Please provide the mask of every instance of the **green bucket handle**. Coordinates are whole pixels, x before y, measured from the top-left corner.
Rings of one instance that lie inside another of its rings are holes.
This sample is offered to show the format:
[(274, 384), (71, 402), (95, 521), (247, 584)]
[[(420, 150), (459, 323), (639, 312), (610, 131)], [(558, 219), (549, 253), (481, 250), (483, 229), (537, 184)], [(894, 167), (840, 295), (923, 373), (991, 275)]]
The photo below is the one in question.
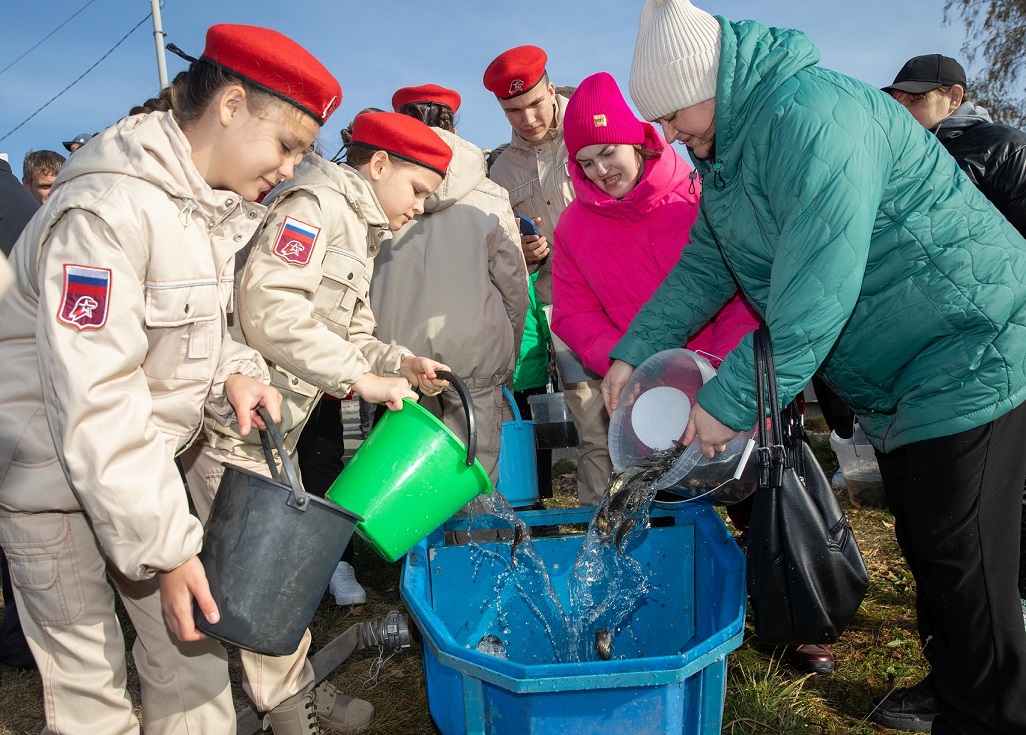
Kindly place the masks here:
[[(283, 446), (283, 439), (277, 425), (272, 419), (264, 406), (258, 406), (256, 410), (268, 428), (259, 432), (264, 455), (269, 467), (272, 478), (277, 479), (291, 488), (291, 495), (286, 504), (304, 512), (309, 506), (309, 497), (303, 490), (290, 456)], [(272, 451), (271, 441), (281, 458), (285, 477), (279, 475)]]
[(468, 427), (468, 447), (466, 463), (466, 467), (473, 467), (476, 456), (477, 434), (475, 412), (472, 399), (468, 388), (462, 379), (452, 372), (443, 370), (435, 370), (436, 376), (448, 381), (453, 385), (463, 404)]
[(512, 393), (507, 386), (503, 385), (502, 391), (504, 396), (509, 404), (514, 418), (515, 427), (519, 429), (523, 426), (523, 421), (521, 413)]

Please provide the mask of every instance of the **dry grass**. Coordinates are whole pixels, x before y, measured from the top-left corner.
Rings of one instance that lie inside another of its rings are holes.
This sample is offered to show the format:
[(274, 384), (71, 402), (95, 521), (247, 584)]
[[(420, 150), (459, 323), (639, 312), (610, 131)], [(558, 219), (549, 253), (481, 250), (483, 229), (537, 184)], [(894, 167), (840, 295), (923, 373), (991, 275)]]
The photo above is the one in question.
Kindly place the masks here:
[[(914, 587), (895, 544), (891, 517), (883, 511), (853, 508), (844, 497), (844, 506), (855, 528), (872, 580), (869, 594), (850, 628), (833, 648), (839, 661), (837, 670), (830, 676), (801, 676), (790, 668), (783, 651), (764, 645), (749, 633), (743, 646), (730, 656), (723, 732), (730, 735), (765, 734), (784, 735), (806, 733), (867, 735), (886, 731), (863, 721), (871, 698), (893, 686), (915, 683), (925, 672), (925, 663), (919, 652), (914, 613)], [(409, 735), (437, 735), (428, 710), (419, 647), (415, 644), (411, 650), (387, 661), (375, 685), (370, 687), (369, 670), (377, 652), (359, 651), (330, 677), (343, 692), (370, 700), (377, 712), (370, 734)], [(353, 608), (337, 608), (328, 596), (322, 602), (312, 626), (315, 650), (357, 622), (379, 620), (391, 609), (402, 609), (398, 588), (400, 564), (388, 564), (359, 544), (355, 566), (368, 594), (368, 604)], [(22, 672), (3, 667), (0, 694), (0, 735), (40, 732), (44, 724), (38, 675), (35, 671)], [(571, 466), (557, 467), (552, 506), (574, 506), (575, 479)], [(246, 705), (237, 658), (234, 654), (232, 672), (238, 707)], [(817, 442), (825, 469), (833, 471), (833, 460), (820, 435)], [(133, 695), (138, 702), (137, 681), (132, 677)]]

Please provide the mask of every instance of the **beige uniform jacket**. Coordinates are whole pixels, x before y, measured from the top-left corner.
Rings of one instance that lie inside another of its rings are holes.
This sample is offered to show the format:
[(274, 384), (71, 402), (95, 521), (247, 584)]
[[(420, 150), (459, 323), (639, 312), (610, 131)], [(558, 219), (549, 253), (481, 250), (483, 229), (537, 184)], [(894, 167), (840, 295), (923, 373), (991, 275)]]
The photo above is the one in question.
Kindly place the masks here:
[[(568, 166), (568, 155), (563, 136), (563, 119), (567, 98), (557, 95), (556, 128), (549, 131), (541, 141), (529, 143), (514, 131), (510, 144), (493, 164), (488, 176), (508, 191), (513, 211), (531, 218), (540, 217), (539, 233), (547, 238), (550, 248), (555, 248), (553, 232), (561, 214), (574, 197)], [(539, 299), (545, 304), (551, 304), (551, 254), (542, 264), (535, 288)], [(530, 268), (532, 273), (540, 268), (537, 263), (531, 263)]]
[(0, 383), (0, 508), (15, 512), (85, 511), (108, 558), (128, 577), (141, 580), (157, 570), (171, 570), (200, 550), (203, 530), (189, 511), (185, 491), (173, 459), (201, 429), (205, 409), (225, 422), (234, 416), (224, 396), (224, 379), (236, 372), (268, 380), (260, 355), (227, 337), (225, 311), (232, 294), (234, 254), (251, 236), (265, 210), (231, 192), (212, 190), (192, 164), (189, 143), (169, 113), (126, 117), (66, 163), (44, 208), (30, 221), (13, 252), (16, 286), (0, 306), (0, 360), (6, 377)]
[(500, 384), (513, 374), (523, 332), (528, 300), (528, 279), (517, 224), (504, 189), (486, 178), (486, 167), (481, 150), (445, 130), (434, 129), (455, 152), (443, 184), (426, 200), (424, 213), (405, 225), (378, 257), (371, 293), (378, 321), (377, 336), (384, 341), (397, 340), (419, 354), (444, 362), (464, 379), (475, 379), (486, 384)]
[[(238, 300), (239, 321), (247, 343), (260, 352), (270, 365), (271, 383), (283, 393), (282, 429), (285, 433), (302, 424), (321, 392), (345, 397), (355, 382), (367, 372), (397, 378), (401, 360), (413, 353), (401, 346), (383, 343), (373, 336), (374, 320), (368, 295), (375, 258), (391, 236), (386, 217), (367, 180), (349, 165), (336, 165), (312, 153), (296, 168), (294, 178), (274, 190), (265, 201), (269, 212), (253, 241), (240, 278)], [(224, 427), (208, 422), (209, 443), (259, 460), (257, 432), (243, 439)]]

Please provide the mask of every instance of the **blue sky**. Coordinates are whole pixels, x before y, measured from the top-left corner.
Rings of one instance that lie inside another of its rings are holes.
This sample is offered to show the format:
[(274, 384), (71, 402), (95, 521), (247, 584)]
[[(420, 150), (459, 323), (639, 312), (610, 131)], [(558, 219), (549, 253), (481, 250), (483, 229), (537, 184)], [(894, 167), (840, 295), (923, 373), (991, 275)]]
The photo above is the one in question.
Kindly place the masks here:
[[(342, 83), (343, 103), (321, 132), (322, 147), (330, 154), (338, 148), (338, 132), (364, 106), (387, 107), (395, 88), (432, 82), (455, 89), (464, 97), (457, 121), (460, 135), (486, 149), (510, 139), (509, 129), (493, 96), (481, 86), (481, 76), (490, 59), (509, 47), (531, 43), (548, 52), (550, 77), (557, 84), (574, 84), (595, 71), (609, 71), (626, 90), (642, 0), (461, 0), (445, 3), (399, 0), (166, 0), (160, 14), (167, 39), (193, 55), (201, 54), (206, 27), (222, 21), (273, 27), (300, 42), (322, 60)], [(7, 152), (15, 172), (20, 175), (22, 158), (29, 149), (52, 149), (66, 154), (61, 143), (82, 132), (95, 132), (114, 122), (159, 89), (152, 24), (149, 20), (67, 92), (13, 134), (8, 133), (104, 55), (150, 11), (150, 0), (93, 0), (89, 6), (35, 50), (0, 75), (0, 138), (0, 152)], [(959, 57), (964, 34), (961, 23), (943, 24), (943, 0), (870, 0), (831, 2), (804, 0), (699, 0), (698, 7), (734, 19), (752, 18), (771, 25), (803, 29), (822, 51), (822, 65), (879, 86), (886, 85), (909, 56), (937, 52)], [(0, 44), (1, 70), (84, 6), (88, 0), (6, 0)], [(169, 78), (185, 67), (185, 61), (166, 53)]]

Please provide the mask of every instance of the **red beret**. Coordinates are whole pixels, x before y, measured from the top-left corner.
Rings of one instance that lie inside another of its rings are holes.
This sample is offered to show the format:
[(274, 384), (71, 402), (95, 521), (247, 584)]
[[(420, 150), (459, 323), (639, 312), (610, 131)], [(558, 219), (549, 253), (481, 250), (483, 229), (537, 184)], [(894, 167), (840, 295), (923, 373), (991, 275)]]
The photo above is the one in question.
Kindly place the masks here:
[(435, 103), (448, 106), (455, 113), (461, 104), (461, 97), (456, 91), (433, 84), (428, 84), (414, 87), (405, 87), (396, 91), (392, 98), (392, 107), (397, 113), (405, 105), (413, 103)]
[(527, 45), (511, 49), (501, 54), (492, 61), (485, 70), (483, 77), (483, 85), (500, 99), (510, 99), (528, 91), (540, 81), (545, 72), (547, 56), (543, 50), (535, 46)]
[(383, 150), (391, 154), (428, 168), (444, 176), (452, 157), (452, 150), (437, 133), (420, 121), (408, 116), (392, 112), (371, 112), (359, 114), (353, 121), (351, 145), (356, 144), (377, 150)]
[(298, 108), (323, 124), (341, 103), (342, 91), (339, 83), (317, 59), (292, 40), (276, 31), (260, 27), (234, 24), (217, 24), (208, 28), (205, 47), (201, 60), (226, 69), (253, 85), (278, 97)]

